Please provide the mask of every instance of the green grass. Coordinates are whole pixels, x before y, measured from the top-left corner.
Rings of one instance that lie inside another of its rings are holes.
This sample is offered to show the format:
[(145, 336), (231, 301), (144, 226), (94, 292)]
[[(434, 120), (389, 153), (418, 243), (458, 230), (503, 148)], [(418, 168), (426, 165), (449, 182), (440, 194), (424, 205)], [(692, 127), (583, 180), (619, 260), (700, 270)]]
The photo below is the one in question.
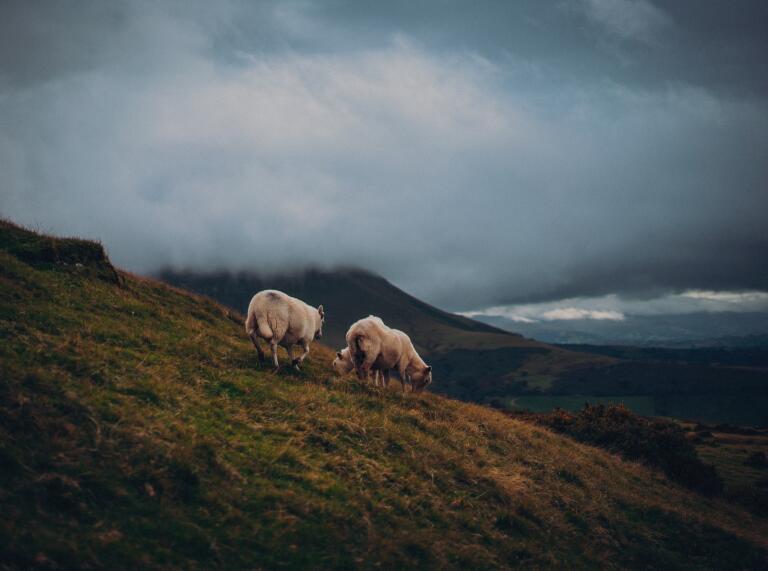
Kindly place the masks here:
[[(758, 568), (766, 562), (767, 521), (722, 500), (705, 498), (677, 487), (656, 472), (486, 408), (430, 395), (402, 395), (331, 376), (332, 350), (315, 343), (304, 371), (272, 373), (258, 368), (256, 354), (244, 334), (240, 316), (207, 299), (113, 269), (98, 245), (37, 235), (0, 222), (0, 514), (0, 568), (182, 569), (399, 568), (488, 569), (516, 568)], [(99, 249), (100, 255), (85, 256), (81, 250)]]
[(724, 481), (726, 496), (742, 504), (748, 509), (764, 516), (768, 516), (768, 466), (748, 461), (752, 455), (761, 453), (768, 455), (768, 429), (748, 430), (746, 434), (722, 430), (712, 426), (696, 426), (692, 423), (680, 423), (691, 431), (690, 435), (696, 445), (698, 454), (703, 460), (714, 466)]
[(726, 435), (721, 433), (714, 433), (713, 438), (704, 440), (698, 447), (699, 455), (706, 461), (716, 466), (717, 470), (723, 477), (731, 490), (744, 486), (753, 486), (768, 477), (768, 469), (750, 466), (746, 461), (754, 452), (768, 452), (768, 436), (764, 435), (759, 437), (749, 436)]

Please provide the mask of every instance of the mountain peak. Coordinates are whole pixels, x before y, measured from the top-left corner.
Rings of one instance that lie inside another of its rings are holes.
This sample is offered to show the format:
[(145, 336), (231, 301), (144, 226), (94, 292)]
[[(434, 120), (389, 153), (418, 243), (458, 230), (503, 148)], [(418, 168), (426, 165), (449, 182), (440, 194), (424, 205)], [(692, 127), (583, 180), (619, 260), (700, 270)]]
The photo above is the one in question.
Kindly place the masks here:
[(348, 266), (331, 269), (312, 267), (280, 274), (267, 274), (247, 271), (233, 272), (206, 272), (163, 270), (157, 276), (164, 281), (209, 296), (240, 311), (244, 311), (253, 295), (263, 289), (278, 289), (314, 305), (323, 304), (328, 316), (324, 333), (329, 343), (339, 346), (343, 345), (347, 328), (359, 318), (372, 314), (380, 316), (387, 323), (410, 334), (416, 345), (426, 352), (434, 351), (448, 342), (448, 338), (474, 333), (483, 333), (499, 336), (500, 343), (523, 342), (522, 336), (468, 318), (444, 311), (422, 301), (403, 291), (382, 276), (361, 268)]

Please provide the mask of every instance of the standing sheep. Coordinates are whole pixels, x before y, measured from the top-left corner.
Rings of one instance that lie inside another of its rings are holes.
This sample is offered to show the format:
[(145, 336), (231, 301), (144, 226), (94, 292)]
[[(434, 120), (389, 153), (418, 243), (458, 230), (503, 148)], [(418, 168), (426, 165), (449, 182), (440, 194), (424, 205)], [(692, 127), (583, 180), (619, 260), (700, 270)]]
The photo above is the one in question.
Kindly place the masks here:
[(383, 371), (385, 385), (388, 384), (390, 368), (398, 371), (404, 393), (406, 380), (410, 380), (414, 392), (419, 392), (432, 382), (432, 368), (425, 363), (418, 354), (409, 337), (404, 332), (387, 327), (379, 317), (370, 316), (354, 323), (347, 333), (346, 339), (352, 362), (360, 379), (365, 378), (374, 367)]
[[(267, 341), (271, 348), (275, 372), (279, 369), (277, 349), (279, 344), (286, 349), (294, 367), (299, 371), (299, 366), (309, 353), (310, 341), (321, 338), (325, 315), (322, 304), (317, 309), (298, 299), (276, 290), (265, 290), (256, 294), (249, 304), (245, 326), (247, 333), (257, 350), (260, 362), (265, 362), (265, 355), (258, 343), (259, 337)], [(294, 345), (300, 345), (304, 352), (297, 358), (293, 358), (292, 350)]]

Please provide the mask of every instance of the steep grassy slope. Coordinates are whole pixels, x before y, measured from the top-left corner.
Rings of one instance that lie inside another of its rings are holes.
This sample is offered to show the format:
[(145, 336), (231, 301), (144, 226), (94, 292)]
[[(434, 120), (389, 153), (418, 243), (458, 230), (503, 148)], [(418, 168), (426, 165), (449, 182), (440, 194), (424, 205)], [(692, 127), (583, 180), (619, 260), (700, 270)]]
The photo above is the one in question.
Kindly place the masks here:
[[(412, 396), (333, 379), (327, 364), (333, 352), (317, 344), (303, 373), (259, 371), (238, 316), (209, 300), (113, 270), (97, 245), (49, 239), (0, 223), (0, 514), (0, 569), (57, 568), (248, 568), (509, 568), (521, 565), (534, 568), (759, 568), (766, 564), (767, 522), (718, 499), (706, 499), (672, 485), (655, 472), (487, 409), (430, 395)], [(93, 259), (80, 257), (80, 247), (97, 251)]]

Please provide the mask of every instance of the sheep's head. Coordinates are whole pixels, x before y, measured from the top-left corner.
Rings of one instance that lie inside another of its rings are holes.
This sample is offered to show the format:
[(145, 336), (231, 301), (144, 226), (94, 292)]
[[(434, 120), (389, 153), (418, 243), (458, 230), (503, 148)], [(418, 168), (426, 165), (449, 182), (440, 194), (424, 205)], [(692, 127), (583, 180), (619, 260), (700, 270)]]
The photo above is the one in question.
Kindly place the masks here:
[(318, 323), (314, 338), (316, 339), (320, 339), (323, 333), (322, 330), (324, 322), (325, 316), (324, 310), (321, 304), (317, 309), (318, 314), (319, 318), (316, 323)]
[(410, 374), (410, 378), (412, 383), (414, 392), (420, 392), (432, 382), (432, 366), (425, 366), (425, 367), (418, 369)]
[(348, 348), (346, 348), (341, 351), (336, 353), (336, 357), (333, 362), (332, 366), (335, 373), (341, 376), (347, 374), (353, 370), (354, 366)]

